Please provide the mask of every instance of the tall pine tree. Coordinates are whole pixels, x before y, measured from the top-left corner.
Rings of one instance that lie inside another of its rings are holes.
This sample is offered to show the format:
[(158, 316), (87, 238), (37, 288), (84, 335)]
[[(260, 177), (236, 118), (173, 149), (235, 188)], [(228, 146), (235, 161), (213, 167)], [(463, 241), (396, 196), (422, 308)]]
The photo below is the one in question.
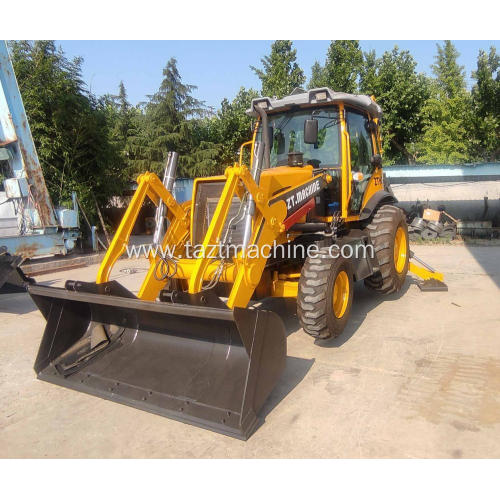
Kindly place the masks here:
[(163, 172), (165, 158), (168, 151), (176, 151), (180, 154), (178, 174), (184, 176), (192, 174), (195, 167), (192, 156), (194, 135), (193, 130), (194, 120), (207, 115), (210, 111), (203, 102), (195, 98), (192, 93), (197, 87), (193, 85), (184, 84), (177, 67), (177, 62), (175, 58), (171, 58), (163, 70), (163, 79), (157, 92), (152, 95), (148, 96), (149, 100), (143, 107), (142, 114), (135, 119), (140, 133), (131, 139), (129, 148), (135, 173), (146, 170), (150, 170), (159, 174)]

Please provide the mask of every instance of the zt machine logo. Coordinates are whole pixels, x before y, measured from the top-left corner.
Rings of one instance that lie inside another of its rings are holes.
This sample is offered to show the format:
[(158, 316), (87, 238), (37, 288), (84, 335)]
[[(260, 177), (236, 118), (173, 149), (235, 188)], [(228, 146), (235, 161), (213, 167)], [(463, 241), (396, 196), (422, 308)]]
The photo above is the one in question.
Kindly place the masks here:
[(286, 201), (288, 213), (292, 212), (295, 207), (299, 207), (307, 201), (322, 189), (319, 178), (306, 186), (295, 191), (286, 197)]
[(285, 201), (287, 208), (287, 217), (289, 217), (300, 209), (309, 202), (326, 186), (326, 182), (321, 175), (310, 181), (305, 185), (286, 192), (278, 196), (272, 200), (271, 204), (281, 201)]

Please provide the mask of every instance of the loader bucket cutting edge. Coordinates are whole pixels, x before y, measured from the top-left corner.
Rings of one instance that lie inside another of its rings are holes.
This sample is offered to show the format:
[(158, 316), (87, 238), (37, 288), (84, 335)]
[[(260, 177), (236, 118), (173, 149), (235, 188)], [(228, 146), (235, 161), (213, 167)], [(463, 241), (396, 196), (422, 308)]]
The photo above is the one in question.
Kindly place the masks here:
[(247, 439), (259, 425), (257, 414), (277, 382), (285, 366), (286, 354), (286, 338), (283, 322), (274, 312), (254, 309), (223, 309), (143, 301), (138, 299), (116, 282), (100, 284), (68, 281), (65, 289), (32, 284), (27, 289), (47, 321), (34, 368), (40, 379), (238, 438)]

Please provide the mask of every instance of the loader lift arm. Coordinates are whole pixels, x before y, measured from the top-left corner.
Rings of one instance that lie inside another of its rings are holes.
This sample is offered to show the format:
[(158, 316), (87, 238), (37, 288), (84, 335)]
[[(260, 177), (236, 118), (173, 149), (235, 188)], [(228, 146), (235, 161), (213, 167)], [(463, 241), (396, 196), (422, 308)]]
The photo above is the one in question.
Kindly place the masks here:
[[(161, 200), (168, 207), (167, 216), (171, 223), (163, 238), (162, 249), (169, 245), (181, 251), (189, 231), (189, 212), (179, 204), (154, 173), (146, 172), (137, 178), (138, 186), (99, 269), (96, 281), (99, 284), (109, 281), (111, 270), (118, 259), (125, 252), (131, 233), (144, 201), (148, 196), (157, 207)], [(148, 300), (154, 300), (158, 294), (152, 296), (155, 291), (154, 282), (154, 272), (159, 256), (153, 257), (149, 256), (152, 262), (148, 273), (139, 293), (139, 297)]]
[[(259, 250), (265, 245), (271, 244), (284, 229), (283, 222), (286, 215), (286, 205), (283, 201), (270, 205), (264, 193), (255, 182), (250, 172), (245, 165), (227, 168), (225, 173), (227, 181), (213, 217), (203, 242), (203, 257), (197, 260), (192, 274), (189, 281), (189, 293), (193, 294), (201, 292), (203, 281), (211, 260), (208, 254), (209, 247), (218, 243), (226, 219), (231, 201), (236, 193), (240, 181), (255, 201), (256, 207), (261, 217), (254, 225), (250, 243), (258, 246)], [(261, 278), (264, 267), (267, 260), (260, 250), (257, 258), (249, 259), (247, 255), (239, 254), (237, 270), (232, 289), (227, 304), (230, 309), (237, 307), (246, 307), (253, 293)]]
[[(189, 294), (201, 293), (204, 280), (207, 280), (214, 271), (213, 259), (210, 255), (210, 249), (219, 242), (232, 200), (236, 194), (242, 197), (242, 186), (252, 195), (260, 216), (254, 226), (251, 241), (260, 248), (265, 245), (269, 245), (276, 239), (277, 235), (285, 230), (283, 223), (287, 213), (285, 202), (281, 200), (270, 205), (264, 193), (255, 182), (248, 168), (244, 166), (235, 166), (226, 169), (225, 174), (227, 181), (204, 239), (201, 258), (196, 259), (194, 263), (188, 259), (179, 259), (178, 263), (179, 271), (176, 278), (189, 278)], [(148, 172), (138, 177), (138, 187), (98, 271), (97, 284), (109, 281), (111, 270), (118, 259), (125, 251), (134, 225), (144, 201), (148, 196), (157, 206), (160, 200), (164, 202), (168, 209), (167, 215), (171, 223), (162, 241), (162, 250), (174, 247), (181, 257), (189, 231), (189, 214), (187, 209), (177, 203), (172, 194), (165, 188), (156, 174)], [(234, 283), (227, 304), (230, 309), (237, 307), (246, 307), (260, 279), (267, 259), (259, 253), (259, 257), (250, 259), (240, 254), (237, 259), (236, 268), (230, 271)], [(150, 257), (150, 268), (138, 294), (138, 298), (145, 300), (155, 300), (166, 282), (155, 275), (156, 265), (161, 256)]]
[[(302, 205), (288, 209), (286, 200), (289, 195), (312, 183), (323, 186), (325, 174), (319, 174), (298, 185), (293, 186), (287, 190), (271, 197), (256, 183), (249, 169), (243, 164), (227, 168), (224, 174), (226, 181), (200, 250), (201, 257), (194, 259), (184, 257), (184, 248), (189, 232), (189, 211), (186, 205), (179, 205), (154, 173), (147, 173), (138, 177), (138, 188), (128, 208), (99, 270), (97, 283), (108, 282), (112, 267), (125, 250), (140, 209), (148, 195), (156, 205), (162, 200), (167, 207), (170, 224), (161, 245), (161, 250), (176, 248), (176, 275), (171, 277), (188, 281), (188, 294), (194, 296), (203, 292), (203, 283), (212, 278), (220, 263), (211, 254), (211, 250), (219, 243), (232, 201), (237, 195), (242, 201), (245, 191), (255, 200), (256, 214), (249, 243), (258, 250), (258, 256), (250, 256), (249, 252), (240, 251), (232, 261), (225, 264), (221, 278), (222, 282), (233, 283), (226, 305), (230, 309), (237, 307), (246, 307), (261, 279), (268, 258), (262, 250), (272, 244), (281, 235), (285, 234), (289, 225), (287, 221), (295, 220), (295, 216), (309, 209), (314, 193), (304, 199)], [(150, 268), (138, 294), (138, 299), (155, 301), (168, 280), (157, 277), (156, 269), (160, 255), (150, 256)]]

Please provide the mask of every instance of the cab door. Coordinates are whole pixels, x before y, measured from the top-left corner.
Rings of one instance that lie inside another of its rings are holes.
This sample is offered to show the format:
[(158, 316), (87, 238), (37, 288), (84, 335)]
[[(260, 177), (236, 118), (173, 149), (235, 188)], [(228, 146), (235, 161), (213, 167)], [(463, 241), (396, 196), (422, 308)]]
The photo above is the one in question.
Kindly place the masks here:
[(371, 163), (371, 159), (373, 155), (373, 147), (371, 137), (369, 130), (369, 119), (368, 115), (360, 111), (350, 108), (346, 108), (346, 116), (347, 130), (349, 135), (350, 157), (350, 163), (352, 179), (352, 192), (349, 204), (349, 214), (359, 214), (361, 209), (364, 195), (367, 188), (370, 182), (374, 169)]

